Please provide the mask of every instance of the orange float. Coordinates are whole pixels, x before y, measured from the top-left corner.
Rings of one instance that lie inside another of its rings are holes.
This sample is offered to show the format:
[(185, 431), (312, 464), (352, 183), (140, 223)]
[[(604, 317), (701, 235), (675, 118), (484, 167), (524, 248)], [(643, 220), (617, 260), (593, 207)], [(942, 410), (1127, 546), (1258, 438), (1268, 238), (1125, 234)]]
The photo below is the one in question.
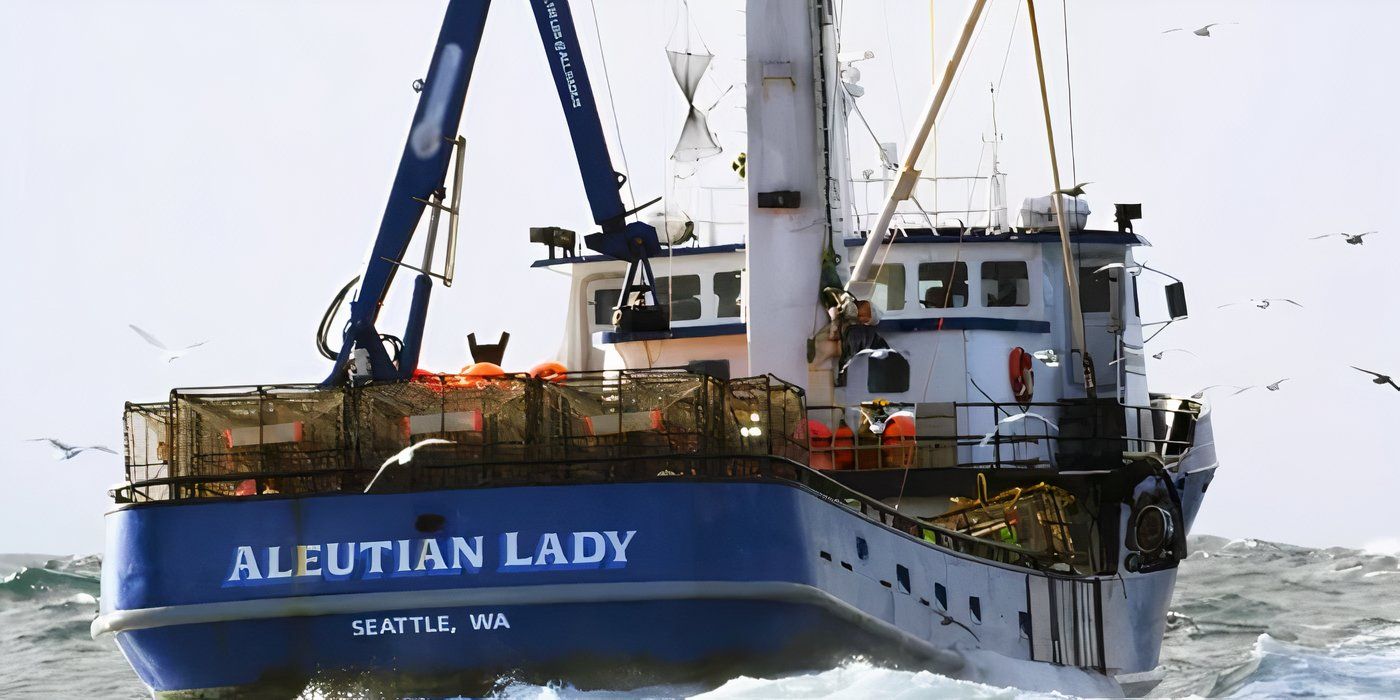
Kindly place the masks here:
[(887, 420), (881, 438), (884, 466), (891, 468), (907, 468), (913, 464), (916, 448), (916, 426), (914, 417), (906, 413), (897, 413)]
[(548, 361), (536, 365), (530, 369), (529, 373), (532, 378), (554, 382), (563, 382), (568, 371), (566, 366), (561, 363), (553, 361)]
[(808, 443), (810, 452), (809, 464), (812, 468), (820, 470), (829, 470), (833, 468), (832, 441), (832, 432), (823, 422), (810, 419), (800, 424), (795, 438)]
[(855, 463), (854, 438), (854, 431), (842, 420), (835, 432), (832, 443), (833, 451), (833, 464), (835, 469), (852, 469)]

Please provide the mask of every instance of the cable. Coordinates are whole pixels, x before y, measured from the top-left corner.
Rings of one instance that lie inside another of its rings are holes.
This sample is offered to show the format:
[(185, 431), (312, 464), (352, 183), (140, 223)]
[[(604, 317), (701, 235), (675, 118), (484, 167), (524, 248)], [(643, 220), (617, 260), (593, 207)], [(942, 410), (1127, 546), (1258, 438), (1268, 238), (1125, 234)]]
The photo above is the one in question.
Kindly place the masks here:
[(330, 328), (336, 313), (353, 287), (360, 281), (360, 276), (357, 275), (338, 292), (324, 314), (318, 328), (316, 340), (318, 352), (327, 359), (334, 360), (338, 359), (339, 351), (332, 351), (329, 346), (328, 339)]
[[(595, 38), (598, 43), (600, 59), (603, 71), (605, 86), (608, 97), (619, 154), (622, 160), (624, 170), (631, 173), (628, 163), (613, 94), (604, 45), (601, 38), (601, 32), (594, 0), (589, 0), (595, 29)], [(631, 183), (631, 178), (627, 177), (626, 183), (629, 197), (634, 207), (638, 204)]]
[(1064, 45), (1066, 76), (1069, 137), (1071, 148), (1071, 160), (1072, 180), (1078, 183), (1073, 110), (1072, 81), (1070, 66), (1070, 52), (1068, 32), (1067, 0), (1062, 0), (1062, 14), (1064, 38)]

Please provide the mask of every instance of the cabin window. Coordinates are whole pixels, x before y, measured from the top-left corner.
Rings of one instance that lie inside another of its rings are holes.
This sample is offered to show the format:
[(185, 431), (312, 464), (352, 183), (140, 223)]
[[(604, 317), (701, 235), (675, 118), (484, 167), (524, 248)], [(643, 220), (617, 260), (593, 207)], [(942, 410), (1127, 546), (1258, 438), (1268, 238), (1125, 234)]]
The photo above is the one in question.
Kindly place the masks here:
[(985, 307), (1007, 307), (1028, 306), (1030, 302), (1029, 278), (1026, 261), (992, 261), (982, 263), (981, 272), (982, 293)]
[(608, 326), (613, 324), (613, 314), (621, 295), (621, 290), (617, 288), (603, 288), (594, 291), (592, 300), (594, 324), (598, 326)]
[(742, 279), (740, 270), (716, 273), (713, 277), (713, 290), (717, 300), (717, 311), (716, 316), (720, 318), (732, 318), (741, 316), (740, 298)]
[(966, 263), (961, 262), (931, 262), (920, 264), (918, 270), (919, 275), (918, 292), (921, 305), (925, 308), (958, 308), (967, 306), (968, 294), (968, 276)]
[(902, 264), (886, 264), (880, 268), (875, 281), (875, 291), (873, 297), (877, 305), (886, 311), (898, 311), (904, 309), (906, 302), (906, 278), (905, 269)]
[(982, 624), (982, 611), (980, 601), (980, 597), (976, 596), (969, 596), (969, 610), (974, 623), (978, 624)]
[(945, 585), (941, 583), (935, 582), (935, 599), (938, 604), (940, 609), (947, 611), (947, 593)]
[(681, 275), (670, 277), (656, 277), (656, 297), (659, 305), (670, 308), (670, 321), (688, 321), (701, 318), (700, 281), (699, 275)]
[(1081, 308), (1084, 313), (1108, 313), (1111, 309), (1111, 296), (1110, 287), (1112, 283), (1112, 270), (1105, 270), (1101, 272), (1095, 273), (1096, 267), (1081, 267), (1079, 273), (1080, 298)]
[(909, 570), (904, 565), (896, 565), (896, 579), (899, 585), (901, 592), (907, 594), (911, 592), (911, 580)]

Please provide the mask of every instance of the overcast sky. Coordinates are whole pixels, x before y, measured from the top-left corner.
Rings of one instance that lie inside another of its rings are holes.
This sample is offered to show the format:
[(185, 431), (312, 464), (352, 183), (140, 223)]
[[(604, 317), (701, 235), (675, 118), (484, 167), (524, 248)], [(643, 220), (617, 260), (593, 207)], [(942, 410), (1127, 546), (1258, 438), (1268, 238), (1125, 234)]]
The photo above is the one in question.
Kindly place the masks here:
[[(416, 98), (409, 85), (426, 71), (443, 2), (94, 2), (12, 0), (0, 4), (0, 222), (7, 264), (0, 278), (6, 357), (0, 364), (0, 552), (88, 553), (100, 550), (107, 487), (121, 480), (120, 459), (98, 453), (56, 463), (34, 436), (120, 447), (122, 402), (159, 400), (173, 387), (317, 380), (329, 369), (311, 342), (321, 310), (358, 268), (379, 220)], [(1400, 246), (1400, 163), (1393, 28), (1400, 24), (1400, 2), (1117, 2), (1076, 0), (1069, 11), (1075, 145), (1070, 158), (1060, 2), (1040, 3), (1066, 180), (1090, 180), (1091, 226), (1111, 228), (1112, 202), (1142, 202), (1146, 213), (1137, 230), (1155, 244), (1138, 256), (1186, 280), (1193, 318), (1168, 329), (1153, 345), (1193, 349), (1151, 362), (1153, 390), (1188, 393), (1211, 383), (1262, 384), (1290, 376), (1282, 391), (1216, 397), (1215, 429), (1221, 466), (1196, 531), (1318, 545), (1400, 544), (1386, 489), (1400, 485), (1400, 461), (1381, 439), (1399, 426), (1400, 391), (1372, 385), (1347, 364), (1400, 374), (1400, 318), (1392, 289)], [(469, 141), (458, 284), (435, 293), (424, 365), (451, 370), (467, 362), (464, 333), (512, 331), (511, 361), (522, 368), (554, 353), (564, 312), (565, 278), (527, 266), (541, 252), (525, 242), (528, 226), (557, 224), (585, 230), (588, 213), (562, 118), (525, 2), (496, 0), (469, 97), (462, 131)], [(940, 132), (939, 174), (972, 174), (991, 126), (986, 86), (1007, 66), (998, 108), (1011, 201), (1051, 189), (1024, 14), (1012, 0), (994, 0)], [(639, 200), (664, 192), (664, 160), (679, 114), (661, 49), (672, 30), (672, 0), (596, 0), (623, 140)], [(903, 142), (930, 85), (927, 3), (922, 0), (851, 1), (843, 49), (878, 54), (862, 65), (863, 107), (880, 139)], [(719, 75), (737, 74), (742, 19), (733, 0), (696, 12)], [(125, 327), (140, 324), (170, 345), (210, 342), (188, 357), (167, 365)], [(939, 0), (938, 46), (947, 54), (966, 3)], [(1262, 296), (1294, 298), (1306, 306), (1216, 310), (1217, 305)], [(1380, 229), (1362, 248), (1310, 235)], [(1207, 39), (1163, 30), (1226, 21)], [(587, 2), (575, 1), (585, 44), (595, 45)], [(852, 135), (857, 160), (872, 161), (873, 144)]]

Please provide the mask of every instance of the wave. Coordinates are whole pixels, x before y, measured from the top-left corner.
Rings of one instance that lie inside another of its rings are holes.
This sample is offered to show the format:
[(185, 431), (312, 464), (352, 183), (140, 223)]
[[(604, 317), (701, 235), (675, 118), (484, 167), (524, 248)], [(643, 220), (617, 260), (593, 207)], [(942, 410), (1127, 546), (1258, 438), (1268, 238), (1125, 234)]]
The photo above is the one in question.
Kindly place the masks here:
[[(1195, 536), (1190, 539), (1191, 556), (1181, 566), (1161, 657), (1162, 682), (1151, 695), (1256, 698), (1305, 695), (1400, 696), (1400, 596), (1395, 595), (1400, 557), (1381, 544), (1367, 549), (1301, 547), (1262, 540)], [(51, 557), (40, 555), (0, 555), (0, 657), (8, 662), (0, 670), (0, 695), (19, 689), (40, 696), (143, 697), (146, 693), (110, 640), (92, 641), (86, 630), (98, 606), (100, 563), (99, 557)], [(1049, 667), (1019, 668), (1003, 657), (969, 655), (970, 680), (953, 679), (925, 671), (884, 668), (857, 658), (825, 670), (776, 678), (736, 677), (716, 687), (671, 685), (630, 690), (582, 690), (565, 684), (533, 685), (504, 678), (497, 683), (495, 696), (517, 700), (572, 698), (696, 697), (704, 699), (878, 697), (905, 698), (1060, 698), (1072, 696), (1011, 689), (1003, 686), (1050, 688), (1092, 696), (1103, 694), (1055, 674)]]

